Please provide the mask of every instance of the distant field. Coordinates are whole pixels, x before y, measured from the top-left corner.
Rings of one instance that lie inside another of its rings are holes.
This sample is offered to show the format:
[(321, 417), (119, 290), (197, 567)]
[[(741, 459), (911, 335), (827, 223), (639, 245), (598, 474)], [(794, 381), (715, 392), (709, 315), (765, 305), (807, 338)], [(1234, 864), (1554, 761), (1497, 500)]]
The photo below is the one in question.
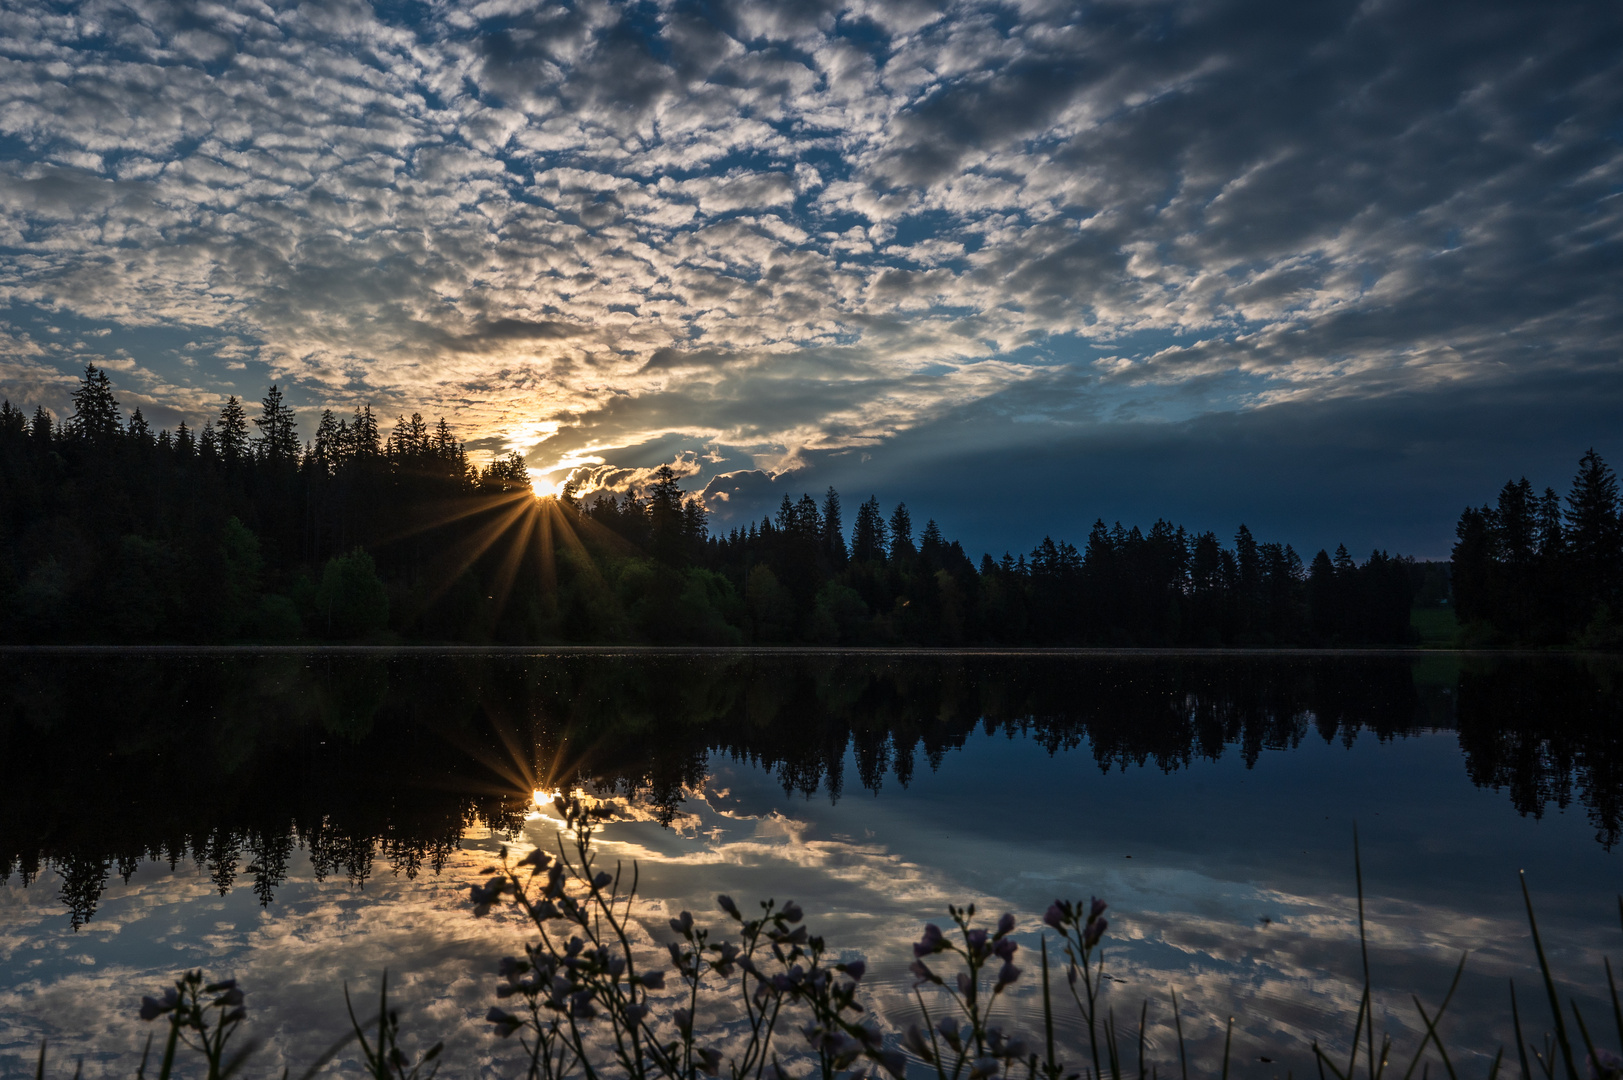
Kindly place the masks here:
[(1454, 647), (1457, 643), (1459, 624), (1452, 608), (1417, 608), (1411, 610), (1411, 626), (1418, 632), (1421, 645), (1432, 647)]

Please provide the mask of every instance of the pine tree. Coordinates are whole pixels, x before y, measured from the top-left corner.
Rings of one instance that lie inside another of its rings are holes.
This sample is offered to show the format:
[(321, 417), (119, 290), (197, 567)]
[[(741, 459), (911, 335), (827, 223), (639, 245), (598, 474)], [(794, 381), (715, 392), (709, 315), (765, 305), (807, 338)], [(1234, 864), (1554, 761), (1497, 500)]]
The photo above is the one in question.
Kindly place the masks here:
[(96, 444), (105, 445), (123, 433), (119, 404), (113, 396), (107, 374), (92, 364), (87, 364), (81, 385), (71, 396), (76, 410), (67, 423), (73, 436)]
[(856, 563), (883, 561), (887, 550), (887, 533), (877, 498), (871, 496), (869, 500), (861, 504), (855, 517), (851, 545), (851, 557)]
[(1623, 582), (1623, 526), (1619, 520), (1618, 485), (1615, 474), (1592, 448), (1582, 458), (1567, 499), (1567, 550), (1572, 581), (1571, 596), (1587, 598), (1586, 615), (1604, 604), (1613, 620), (1623, 615), (1619, 602), (1619, 587)]
[(843, 568), (847, 564), (849, 557), (844, 537), (840, 498), (834, 487), (830, 486), (827, 490), (822, 508), (822, 540), (823, 554), (835, 569)]
[(891, 515), (889, 525), (891, 542), (890, 547), (890, 555), (891, 559), (910, 557), (917, 554), (913, 541), (910, 515), (904, 503), (899, 503)]
[(139, 445), (146, 446), (154, 446), (154, 440), (151, 430), (140, 409), (136, 408), (132, 413), (128, 421), (127, 432), (128, 436)]
[(261, 431), (255, 442), (259, 460), (282, 465), (290, 465), (298, 461), (300, 449), (293, 409), (284, 404), (282, 392), (273, 383), (262, 401), (262, 415), (253, 422)]
[(249, 447), (248, 422), (245, 411), (238, 398), (233, 395), (228, 397), (226, 405), (222, 408), (218, 422), (214, 429), (217, 451), (228, 468), (247, 460)]
[(29, 434), (32, 441), (42, 450), (48, 448), (53, 438), (53, 420), (51, 414), (42, 406), (37, 406), (31, 419)]

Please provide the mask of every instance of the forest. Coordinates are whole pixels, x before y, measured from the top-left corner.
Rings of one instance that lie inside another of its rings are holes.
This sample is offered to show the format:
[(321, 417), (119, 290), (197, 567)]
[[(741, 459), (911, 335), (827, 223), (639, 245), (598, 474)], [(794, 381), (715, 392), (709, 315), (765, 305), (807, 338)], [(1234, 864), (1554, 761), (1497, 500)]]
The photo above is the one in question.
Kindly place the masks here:
[(1584, 454), (1565, 499), (1549, 486), (1539, 495), (1526, 478), (1505, 483), (1495, 503), (1466, 508), (1458, 522), (1451, 566), (1455, 611), (1463, 627), (1463, 642), (1476, 645), (1537, 647), (1564, 646), (1611, 650), (1623, 648), (1623, 531), (1616, 475), (1593, 449)]
[(641, 490), (536, 497), (518, 452), (478, 468), (447, 423), (401, 416), (387, 435), (369, 405), (344, 418), (324, 410), (311, 441), (300, 443), (294, 413), (272, 385), (254, 417), (235, 396), (201, 429), (153, 430), (137, 408), (125, 417), (106, 372), (88, 366), (67, 417), (0, 403), (0, 640), (13, 643), (389, 642), (1067, 646), (1354, 646), (1411, 644), (1411, 608), (1427, 567), (1377, 550), (1359, 564), (1342, 545), (1304, 561), (1288, 544), (1260, 541), (1242, 524), (1231, 543), (1160, 520), (1147, 530), (1096, 521), (1081, 547), (1045, 536), (1029, 552), (973, 558), (930, 519), (917, 528), (905, 502), (886, 511), (871, 497), (847, 515), (838, 492), (784, 498), (776, 513), (746, 527), (712, 531), (705, 508), (666, 466)]

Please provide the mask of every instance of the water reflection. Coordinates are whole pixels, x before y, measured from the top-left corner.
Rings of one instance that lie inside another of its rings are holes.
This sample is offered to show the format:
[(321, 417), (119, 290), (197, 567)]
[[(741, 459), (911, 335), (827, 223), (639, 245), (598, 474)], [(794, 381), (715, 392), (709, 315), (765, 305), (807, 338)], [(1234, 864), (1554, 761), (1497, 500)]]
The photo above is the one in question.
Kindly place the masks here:
[(1386, 658), (1231, 658), (443, 657), (4, 657), (0, 688), (0, 856), (10, 871), (0, 940), (0, 1059), (24, 1060), (39, 1033), (99, 1032), (81, 1047), (110, 1058), (137, 1037), (127, 1004), (183, 963), (255, 977), (261, 1021), (284, 1032), (276, 1068), (313, 1059), (340, 981), (407, 967), (403, 990), (471, 1065), (500, 1053), (474, 1019), (491, 1001), (483, 971), (512, 944), (512, 928), (472, 922), (460, 895), (482, 847), (549, 840), (529, 793), (577, 783), (620, 798), (623, 812), (605, 842), (642, 863), (651, 917), (686, 906), (708, 911), (714, 892), (800, 897), (831, 941), (870, 958), (877, 991), (900, 1009), (906, 987), (901, 944), (949, 901), (974, 900), (1036, 916), (1055, 895), (1106, 894), (1121, 913), (1118, 992), (1129, 1005), (1171, 983), (1203, 1011), (1189, 1017), (1198, 1054), (1215, 1054), (1218, 1015), (1241, 1004), (1240, 1038), (1270, 1056), (1331, 1029), (1351, 990), (1348, 822), (1365, 823), (1367, 873), (1382, 892), (1375, 955), (1391, 988), (1426, 992), (1462, 949), (1488, 945), (1472, 962), (1465, 1000), (1491, 1004), (1482, 1043), (1496, 1031), (1505, 975), (1524, 969), (1512, 876), (1517, 864), (1532, 870), (1564, 968), (1587, 972), (1616, 880), (1618, 687), (1613, 666), (1562, 660), (1488, 663)]

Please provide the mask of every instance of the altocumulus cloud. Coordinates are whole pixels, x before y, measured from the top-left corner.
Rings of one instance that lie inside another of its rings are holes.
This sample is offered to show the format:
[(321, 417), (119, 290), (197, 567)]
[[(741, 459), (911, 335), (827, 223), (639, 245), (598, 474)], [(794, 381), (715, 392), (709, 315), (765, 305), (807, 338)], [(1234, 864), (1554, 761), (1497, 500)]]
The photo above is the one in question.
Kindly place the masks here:
[[(168, 3), (0, 4), (0, 382), (11, 397), (60, 406), (87, 359), (116, 368), (125, 399), (172, 423), (279, 380), (298, 402), (445, 413), (482, 446), (519, 446), (537, 468), (637, 469), (688, 450), (704, 481), (817, 469), (861, 483), (857, 462), (933, 429), (985, 432), (988, 447), (1082, 445), (1108, 431), (1171, 431), (1208, 417), (1316, 410), (1318, 439), (1384, 400), (1436, 402), (1510, 400), (1530, 386), (1551, 415), (1618, 385), (1623, 12), (1611, 4), (1174, 2), (528, 3)], [(1018, 463), (986, 486), (1019, 486)], [(1614, 439), (1617, 425), (1573, 439)]]

